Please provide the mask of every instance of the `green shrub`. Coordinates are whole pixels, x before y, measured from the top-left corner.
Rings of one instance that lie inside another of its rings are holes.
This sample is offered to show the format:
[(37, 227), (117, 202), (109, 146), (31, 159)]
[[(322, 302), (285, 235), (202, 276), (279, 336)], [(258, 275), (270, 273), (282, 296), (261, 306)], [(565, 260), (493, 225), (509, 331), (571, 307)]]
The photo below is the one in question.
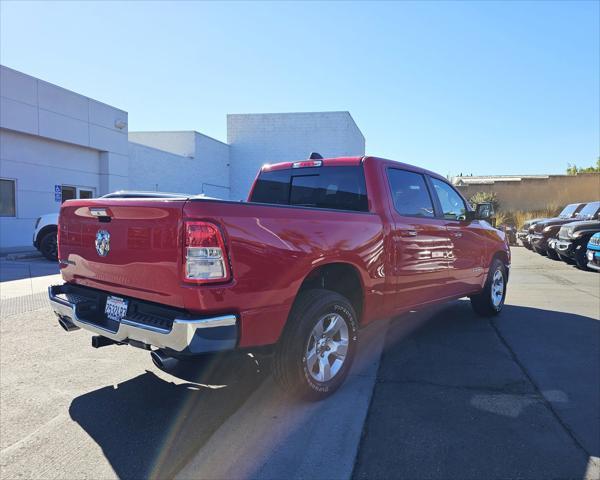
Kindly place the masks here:
[(497, 198), (496, 192), (478, 192), (471, 196), (469, 201), (474, 208), (477, 203), (491, 203), (497, 213), (500, 207), (500, 203)]

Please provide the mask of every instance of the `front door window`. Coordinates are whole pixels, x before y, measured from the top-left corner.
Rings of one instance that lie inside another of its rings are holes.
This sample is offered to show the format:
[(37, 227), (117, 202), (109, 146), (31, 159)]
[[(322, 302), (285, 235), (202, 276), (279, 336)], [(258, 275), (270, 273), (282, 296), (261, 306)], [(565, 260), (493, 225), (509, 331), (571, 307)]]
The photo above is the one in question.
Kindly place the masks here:
[(443, 215), (446, 220), (464, 220), (467, 210), (465, 203), (461, 196), (448, 184), (435, 178), (431, 178), (432, 185), (442, 207)]

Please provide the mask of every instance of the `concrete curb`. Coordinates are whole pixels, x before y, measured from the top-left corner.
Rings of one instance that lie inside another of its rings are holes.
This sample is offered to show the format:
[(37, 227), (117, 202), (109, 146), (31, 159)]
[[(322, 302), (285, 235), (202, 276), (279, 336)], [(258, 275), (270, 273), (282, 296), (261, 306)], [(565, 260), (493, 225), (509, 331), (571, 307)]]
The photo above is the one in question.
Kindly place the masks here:
[(39, 252), (35, 251), (30, 251), (28, 252), (19, 252), (6, 254), (5, 256), (0, 257), (6, 260), (11, 261), (27, 259), (33, 259), (44, 258)]

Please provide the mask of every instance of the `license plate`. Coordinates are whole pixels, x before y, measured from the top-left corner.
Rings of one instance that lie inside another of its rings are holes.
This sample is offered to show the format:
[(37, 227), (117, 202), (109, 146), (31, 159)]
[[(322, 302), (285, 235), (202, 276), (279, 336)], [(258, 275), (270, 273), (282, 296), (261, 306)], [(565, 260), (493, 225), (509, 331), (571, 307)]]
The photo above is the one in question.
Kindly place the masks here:
[(122, 318), (126, 316), (127, 312), (128, 305), (128, 301), (119, 297), (109, 296), (106, 302), (105, 313), (108, 318), (114, 321), (120, 322)]

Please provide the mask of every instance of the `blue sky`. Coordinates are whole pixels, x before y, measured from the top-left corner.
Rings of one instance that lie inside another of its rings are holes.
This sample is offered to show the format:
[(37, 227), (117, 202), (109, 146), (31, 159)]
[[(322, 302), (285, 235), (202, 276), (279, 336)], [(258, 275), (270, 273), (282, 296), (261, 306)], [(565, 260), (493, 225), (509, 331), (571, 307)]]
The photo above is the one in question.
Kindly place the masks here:
[(420, 165), (443, 174), (563, 173), (568, 163), (588, 166), (595, 162), (600, 150), (599, 47), (600, 2), (457, 2), (311, 3), (92, 2), (0, 2), (0, 63), (129, 111), (129, 130), (197, 130), (225, 141), (226, 137), (226, 113), (349, 110), (367, 139), (367, 152)]

